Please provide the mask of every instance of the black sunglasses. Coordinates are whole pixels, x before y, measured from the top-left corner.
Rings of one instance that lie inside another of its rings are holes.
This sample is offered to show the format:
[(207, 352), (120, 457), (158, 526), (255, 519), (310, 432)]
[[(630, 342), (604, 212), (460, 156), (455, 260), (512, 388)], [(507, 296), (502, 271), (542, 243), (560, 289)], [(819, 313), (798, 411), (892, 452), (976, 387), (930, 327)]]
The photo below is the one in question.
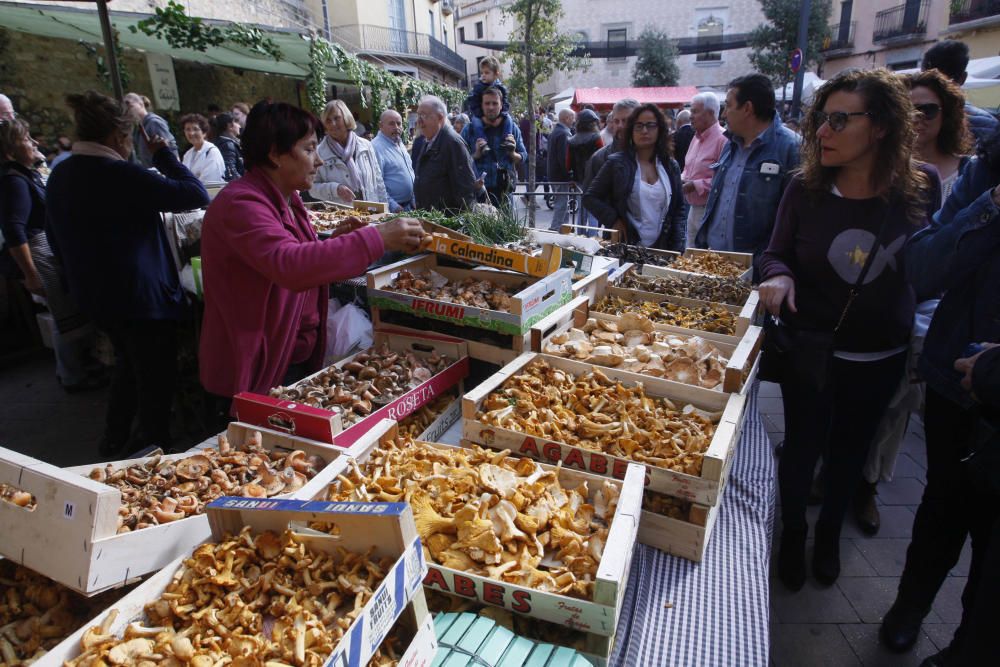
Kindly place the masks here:
[(834, 132), (839, 132), (843, 130), (852, 116), (864, 116), (873, 117), (872, 113), (867, 111), (861, 112), (845, 112), (837, 111), (828, 113), (821, 111), (813, 111), (812, 116), (813, 126), (817, 130), (826, 122)]
[(926, 120), (933, 120), (938, 116), (941, 111), (941, 105), (934, 103), (927, 103), (921, 104), (914, 105), (916, 112)]

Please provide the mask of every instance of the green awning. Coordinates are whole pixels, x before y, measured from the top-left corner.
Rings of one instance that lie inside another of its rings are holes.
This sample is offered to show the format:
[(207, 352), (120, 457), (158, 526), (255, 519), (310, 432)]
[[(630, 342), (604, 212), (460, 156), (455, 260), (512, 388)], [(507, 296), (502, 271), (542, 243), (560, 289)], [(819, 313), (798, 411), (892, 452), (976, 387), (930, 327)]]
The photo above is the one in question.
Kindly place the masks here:
[[(128, 29), (151, 14), (109, 11), (113, 26), (118, 29), (121, 46), (141, 51), (168, 55), (177, 59), (301, 78), (306, 76), (309, 62), (308, 41), (301, 33), (292, 30), (263, 26), (258, 26), (279, 45), (284, 58), (279, 62), (234, 44), (210, 47), (205, 52), (188, 49), (173, 49), (166, 41), (140, 33), (133, 33)], [(96, 9), (40, 4), (29, 5), (13, 2), (0, 2), (0, 27), (41, 36), (103, 44), (101, 29)], [(327, 79), (333, 81), (350, 82), (341, 71), (327, 67)], [(225, 21), (205, 20), (208, 24), (225, 25)]]

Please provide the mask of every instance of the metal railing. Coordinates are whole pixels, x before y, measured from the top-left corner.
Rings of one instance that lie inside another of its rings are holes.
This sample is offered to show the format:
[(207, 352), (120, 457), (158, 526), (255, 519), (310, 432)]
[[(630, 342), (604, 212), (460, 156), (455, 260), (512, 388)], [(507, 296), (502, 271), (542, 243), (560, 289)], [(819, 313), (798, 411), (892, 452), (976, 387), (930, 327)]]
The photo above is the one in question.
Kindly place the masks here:
[(1000, 0), (959, 0), (956, 2), (952, 2), (949, 15), (949, 25), (1000, 15)]
[(466, 70), (465, 59), (435, 38), (427, 34), (379, 26), (362, 24), (331, 27), (331, 34), (334, 40), (342, 44), (349, 50), (357, 52), (368, 52), (399, 55), (430, 59), (453, 71), (456, 76), (465, 76)]
[(877, 42), (922, 35), (926, 34), (930, 0), (910, 0), (904, 4), (877, 13), (875, 19), (875, 25), (873, 33), (873, 41)]
[(831, 36), (825, 40), (823, 46), (823, 51), (831, 51), (853, 49), (855, 36), (856, 22), (852, 21), (847, 24), (838, 23), (830, 26)]

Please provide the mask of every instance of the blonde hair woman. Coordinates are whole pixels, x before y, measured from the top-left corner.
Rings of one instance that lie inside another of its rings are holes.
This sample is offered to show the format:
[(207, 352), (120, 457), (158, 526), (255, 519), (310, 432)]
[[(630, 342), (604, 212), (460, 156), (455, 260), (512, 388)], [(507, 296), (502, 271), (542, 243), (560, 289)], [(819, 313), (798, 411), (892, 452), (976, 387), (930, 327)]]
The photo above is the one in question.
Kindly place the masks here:
[(313, 187), (309, 191), (310, 196), (322, 200), (350, 204), (356, 199), (388, 203), (388, 199), (381, 171), (371, 142), (355, 134), (356, 121), (345, 103), (340, 100), (333, 100), (327, 103), (321, 117), (326, 136), (316, 150), (323, 163), (318, 170)]

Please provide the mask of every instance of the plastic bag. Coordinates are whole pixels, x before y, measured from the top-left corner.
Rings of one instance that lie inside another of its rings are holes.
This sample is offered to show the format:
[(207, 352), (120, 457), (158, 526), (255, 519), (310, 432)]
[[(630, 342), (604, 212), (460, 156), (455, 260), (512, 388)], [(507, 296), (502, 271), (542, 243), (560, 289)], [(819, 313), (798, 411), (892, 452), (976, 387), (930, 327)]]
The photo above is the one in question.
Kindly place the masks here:
[(326, 325), (327, 329), (327, 336), (324, 360), (324, 365), (329, 365), (350, 355), (368, 348), (373, 344), (373, 329), (372, 324), (364, 310), (354, 304), (341, 305), (337, 299), (330, 299)]

